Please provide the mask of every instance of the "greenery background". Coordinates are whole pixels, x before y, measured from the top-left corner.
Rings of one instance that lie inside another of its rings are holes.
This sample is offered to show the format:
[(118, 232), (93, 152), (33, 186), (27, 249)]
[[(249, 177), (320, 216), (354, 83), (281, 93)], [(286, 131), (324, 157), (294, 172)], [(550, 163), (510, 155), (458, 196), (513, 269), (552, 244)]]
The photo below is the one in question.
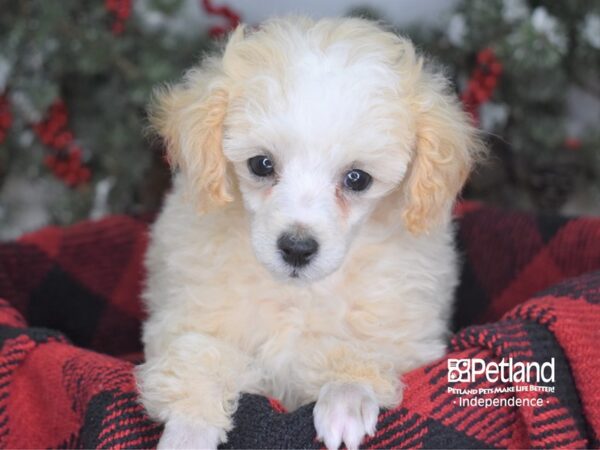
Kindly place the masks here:
[[(50, 223), (63, 224), (111, 213), (145, 214), (156, 210), (169, 183), (169, 171), (164, 161), (160, 144), (145, 137), (145, 108), (153, 86), (176, 79), (214, 45), (209, 30), (181, 26), (189, 0), (0, 0), (0, 238), (12, 238), (23, 232)], [(512, 207), (562, 213), (600, 213), (600, 114), (595, 102), (600, 98), (600, 0), (463, 0), (435, 26), (415, 24), (398, 30), (446, 67), (465, 103), (487, 134), (493, 157), (470, 181), (464, 196)], [(235, 22), (235, 11), (221, 11), (206, 0), (197, 4), (223, 16), (223, 30)], [(347, 13), (386, 20), (378, 11), (361, 8)]]

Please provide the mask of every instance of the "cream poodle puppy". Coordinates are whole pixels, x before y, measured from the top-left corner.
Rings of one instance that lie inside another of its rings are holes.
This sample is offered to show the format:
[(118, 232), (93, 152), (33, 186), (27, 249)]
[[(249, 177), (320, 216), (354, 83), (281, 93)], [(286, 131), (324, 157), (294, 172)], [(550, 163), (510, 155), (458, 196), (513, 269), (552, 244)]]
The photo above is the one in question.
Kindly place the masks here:
[(289, 410), (315, 400), (314, 423), (318, 437), (332, 450), (343, 444), (355, 450), (365, 436), (375, 432), (379, 408), (397, 406), (402, 398), (401, 374), (443, 356), (457, 271), (451, 216), (453, 203), (483, 145), (444, 77), (427, 66), (409, 41), (367, 20), (290, 17), (271, 20), (256, 29), (237, 28), (219, 55), (210, 57), (188, 72), (181, 83), (158, 92), (150, 115), (154, 126), (166, 143), (170, 160), (177, 169), (174, 186), (153, 229), (146, 260), (148, 279), (144, 297), (149, 315), (143, 330), (146, 362), (137, 369), (141, 399), (150, 415), (166, 425), (159, 448), (215, 448), (226, 439), (241, 392), (277, 397)]

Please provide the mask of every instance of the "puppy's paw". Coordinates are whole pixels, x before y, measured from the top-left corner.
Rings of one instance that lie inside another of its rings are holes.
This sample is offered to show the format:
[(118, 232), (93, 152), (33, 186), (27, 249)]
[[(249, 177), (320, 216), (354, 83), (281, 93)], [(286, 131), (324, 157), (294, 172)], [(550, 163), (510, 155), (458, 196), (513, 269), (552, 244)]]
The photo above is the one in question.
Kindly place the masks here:
[(349, 450), (356, 450), (366, 434), (372, 436), (375, 432), (379, 409), (375, 396), (371, 387), (361, 383), (350, 383), (332, 382), (322, 386), (314, 411), (314, 422), (317, 433), (317, 437), (323, 441), (329, 450), (337, 450), (343, 442)]
[(161, 450), (172, 449), (198, 449), (215, 450), (220, 442), (224, 441), (226, 435), (224, 430), (213, 426), (184, 419), (170, 419), (165, 425), (164, 431), (158, 443), (157, 449)]

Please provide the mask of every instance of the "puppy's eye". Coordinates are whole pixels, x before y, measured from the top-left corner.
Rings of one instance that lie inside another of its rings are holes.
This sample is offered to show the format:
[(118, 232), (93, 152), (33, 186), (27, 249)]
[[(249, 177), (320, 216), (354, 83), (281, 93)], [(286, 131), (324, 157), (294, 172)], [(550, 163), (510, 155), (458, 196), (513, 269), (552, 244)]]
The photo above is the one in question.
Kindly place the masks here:
[(270, 158), (264, 155), (261, 155), (250, 158), (248, 161), (248, 165), (251, 171), (256, 175), (260, 177), (266, 177), (272, 175), (274, 171), (273, 164)]
[(362, 191), (368, 188), (372, 181), (372, 177), (367, 173), (359, 169), (354, 169), (346, 173), (345, 177), (343, 182), (345, 187), (351, 190), (356, 191)]

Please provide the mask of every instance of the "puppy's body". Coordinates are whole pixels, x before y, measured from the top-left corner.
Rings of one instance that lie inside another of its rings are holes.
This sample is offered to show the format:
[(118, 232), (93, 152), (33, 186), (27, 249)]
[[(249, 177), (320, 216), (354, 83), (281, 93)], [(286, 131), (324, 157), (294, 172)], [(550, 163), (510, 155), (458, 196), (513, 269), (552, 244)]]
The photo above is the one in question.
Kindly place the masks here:
[(456, 279), (456, 265), (450, 229), (419, 239), (400, 229), (390, 231), (385, 213), (377, 214), (363, 226), (341, 268), (325, 279), (306, 286), (279, 282), (263, 267), (257, 263), (249, 239), (249, 225), (242, 205), (234, 203), (214, 213), (200, 217), (191, 208), (176, 188), (153, 230), (154, 239), (147, 261), (150, 282), (146, 297), (150, 312), (144, 335), (147, 357), (165, 356), (172, 341), (182, 333), (202, 333), (219, 339), (246, 357), (249, 365), (235, 373), (244, 390), (274, 396), (292, 409), (317, 398), (319, 389), (336, 373), (355, 369), (366, 373), (356, 375), (377, 384), (376, 394), (382, 406), (392, 406), (399, 400), (398, 379), (396, 375), (442, 355), (451, 299)]
[[(154, 229), (147, 257), (148, 285), (144, 295), (150, 315), (144, 327), (146, 362), (137, 372), (143, 401), (150, 414), (167, 423), (161, 446), (216, 446), (232, 426), (231, 418), (241, 391), (278, 397), (290, 410), (316, 399), (315, 426), (328, 447), (335, 448), (343, 441), (350, 448), (357, 447), (364, 434), (373, 432), (379, 407), (392, 407), (401, 400), (401, 373), (442, 356), (457, 270), (450, 218), (451, 205), (479, 145), (467, 120), (444, 90), (445, 83), (423, 72), (409, 43), (360, 20), (312, 22), (304, 19), (288, 19), (274, 22), (254, 38), (233, 37), (220, 64), (190, 76), (181, 90), (168, 93), (156, 122), (181, 170)], [(277, 236), (294, 229), (296, 240), (310, 232), (320, 246), (301, 266), (287, 264)], [(369, 187), (353, 193), (337, 182), (358, 167), (374, 175)], [(249, 160), (265, 152), (276, 166), (273, 176), (249, 176)], [(310, 109), (321, 104), (341, 110), (332, 118)], [(352, 93), (352, 85), (368, 74), (375, 78), (363, 82), (364, 93)], [(199, 214), (198, 200), (206, 210), (207, 198), (214, 203), (229, 201)], [(231, 49), (236, 41), (240, 51), (237, 64)], [(284, 56), (299, 57), (300, 64), (286, 63)], [(197, 115), (197, 122), (182, 126)]]

